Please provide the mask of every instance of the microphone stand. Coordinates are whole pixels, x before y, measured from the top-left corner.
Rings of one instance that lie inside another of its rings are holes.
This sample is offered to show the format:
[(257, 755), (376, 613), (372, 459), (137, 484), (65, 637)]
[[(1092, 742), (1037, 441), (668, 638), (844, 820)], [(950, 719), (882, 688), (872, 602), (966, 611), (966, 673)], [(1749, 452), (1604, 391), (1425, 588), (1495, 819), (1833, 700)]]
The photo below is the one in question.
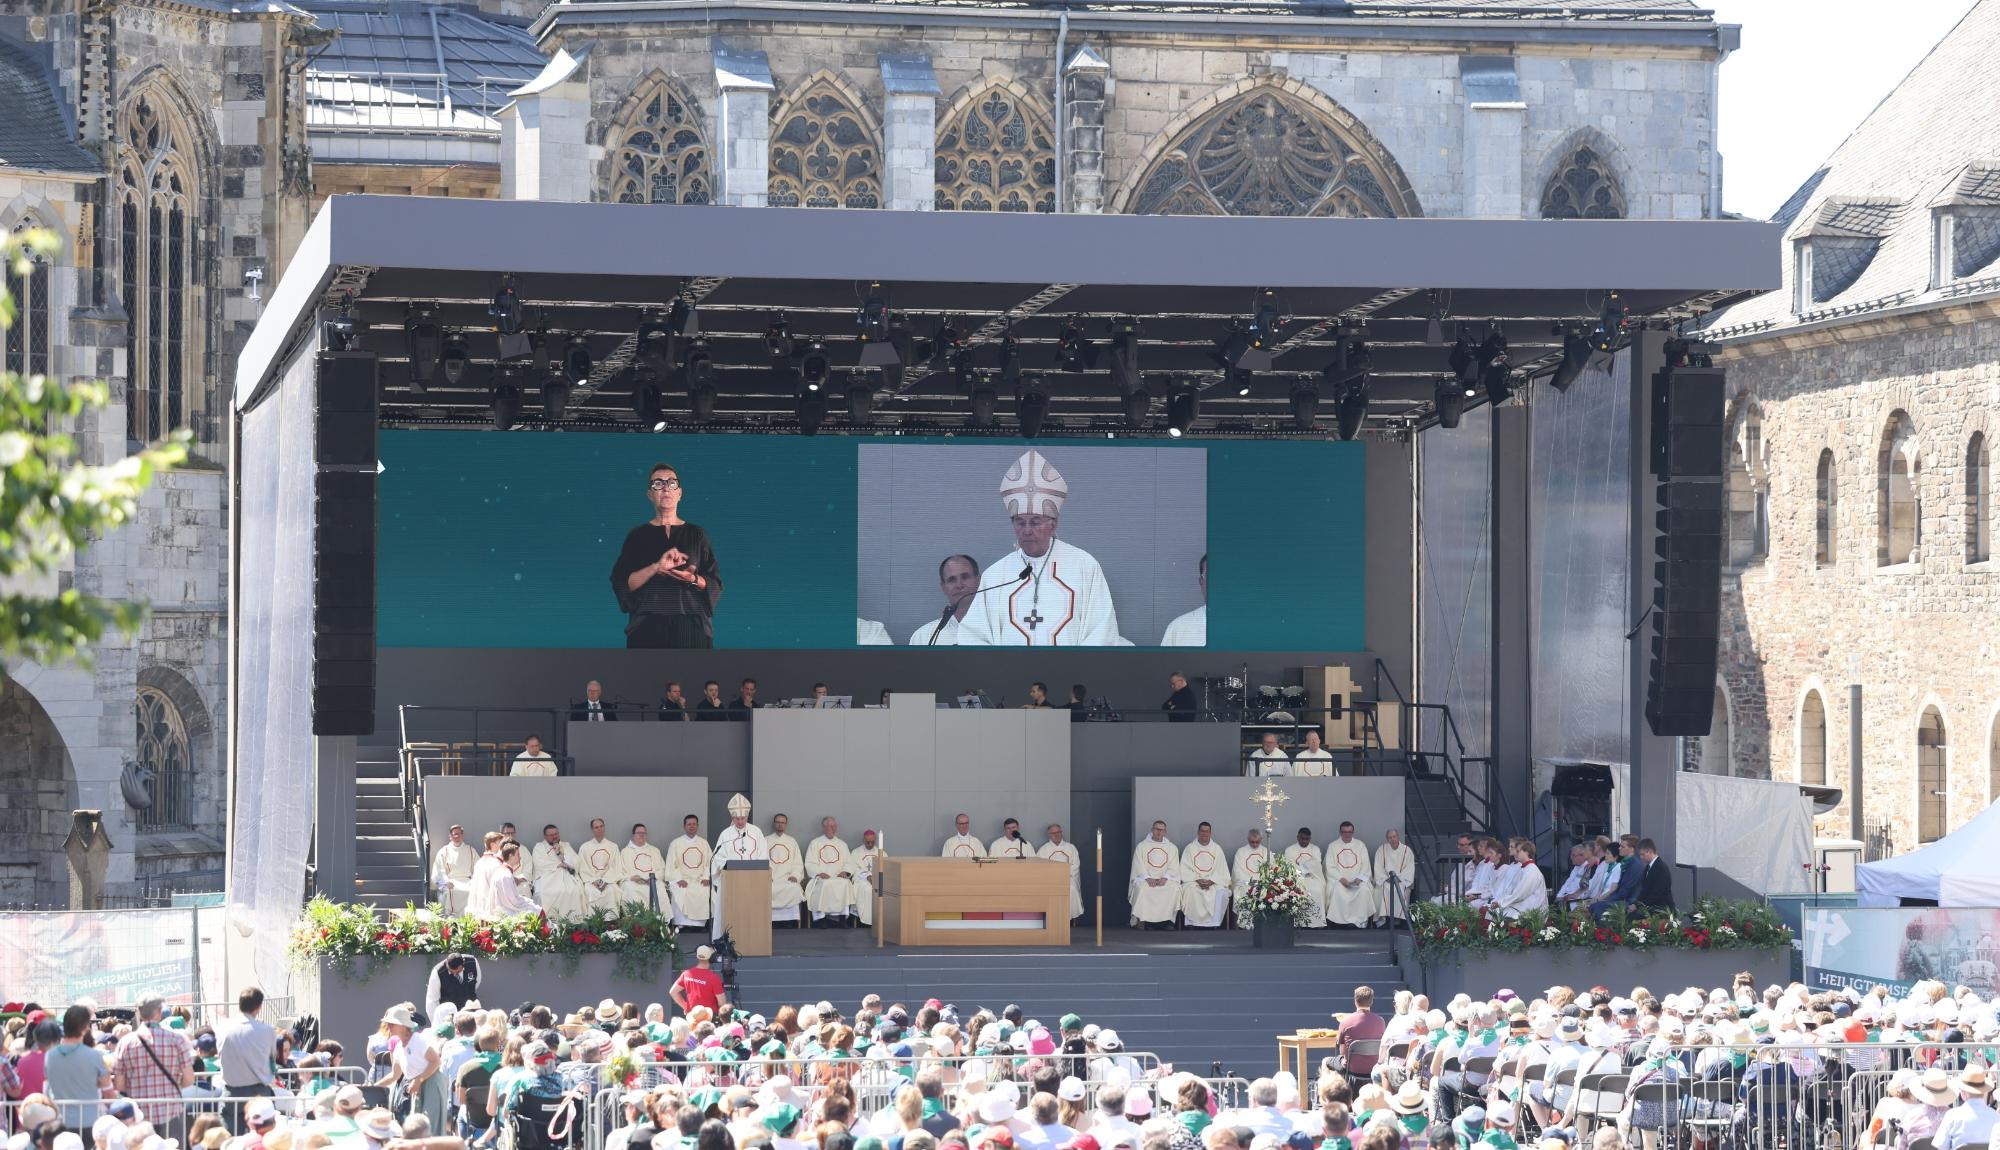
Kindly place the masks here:
[[(1013, 579), (997, 583), (978, 589), (963, 601), (969, 605), (976, 600), (978, 596), (988, 591), (1017, 585), (1030, 579), (1033, 574), (1032, 565), (1024, 565), (1022, 572)], [(942, 628), (949, 617), (954, 613), (958, 606), (958, 602), (950, 602), (946, 607), (934, 625), (932, 634), (924, 646), (928, 647), (935, 645)]]

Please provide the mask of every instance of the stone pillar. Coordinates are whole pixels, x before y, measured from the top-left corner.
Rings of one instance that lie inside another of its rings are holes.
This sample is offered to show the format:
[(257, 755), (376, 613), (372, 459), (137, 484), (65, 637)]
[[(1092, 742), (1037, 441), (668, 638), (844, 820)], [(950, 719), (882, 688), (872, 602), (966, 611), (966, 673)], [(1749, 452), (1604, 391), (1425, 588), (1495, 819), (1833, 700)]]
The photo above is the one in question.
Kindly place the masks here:
[(1512, 57), (1467, 56), (1460, 59), (1461, 81), (1466, 100), (1463, 134), (1462, 200), (1465, 216), (1477, 218), (1520, 218), (1533, 212), (1523, 195), (1523, 160), (1526, 111)]
[(936, 132), (937, 101), (941, 91), (928, 56), (920, 54), (883, 54), (879, 59), (885, 94), (884, 149), (884, 206), (893, 210), (930, 211), (935, 206)]
[(1104, 210), (1104, 117), (1109, 66), (1102, 56), (1087, 45), (1079, 47), (1063, 68), (1064, 102), (1063, 123), (1057, 126), (1064, 142), (1063, 169), (1058, 176), (1064, 183), (1063, 211), (1096, 214)]
[(719, 140), (714, 159), (718, 175), (718, 202), (736, 206), (767, 207), (769, 176), (771, 98), (775, 89), (765, 52), (733, 50), (718, 40), (712, 42), (712, 57), (719, 102), (717, 117)]
[(591, 48), (586, 46), (574, 55), (559, 49), (539, 77), (510, 94), (511, 102), (501, 110), (501, 198), (582, 202), (592, 199), (592, 167), (586, 133), (590, 122), (589, 92), (582, 66)]
[(69, 868), (70, 910), (95, 910), (101, 908), (108, 864), (113, 844), (103, 828), (102, 811), (80, 809), (72, 812), (71, 828), (63, 847)]

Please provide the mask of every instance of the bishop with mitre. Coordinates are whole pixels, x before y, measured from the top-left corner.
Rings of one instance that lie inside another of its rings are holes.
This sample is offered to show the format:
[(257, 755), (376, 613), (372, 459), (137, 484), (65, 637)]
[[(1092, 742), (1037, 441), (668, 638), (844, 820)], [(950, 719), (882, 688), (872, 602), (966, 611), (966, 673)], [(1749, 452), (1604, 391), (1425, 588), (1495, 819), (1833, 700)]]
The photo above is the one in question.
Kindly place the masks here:
[(805, 865), (806, 871), (805, 900), (815, 923), (832, 918), (839, 925), (845, 925), (855, 899), (856, 869), (850, 848), (839, 838), (837, 820), (830, 815), (822, 818), (822, 833), (805, 847)]
[(1167, 838), (1167, 823), (1155, 820), (1149, 836), (1135, 847), (1130, 871), (1129, 890), (1133, 919), (1144, 928), (1170, 927), (1179, 908), (1181, 878), (1180, 851)]
[(711, 848), (700, 832), (700, 818), (689, 813), (683, 820), (684, 833), (669, 844), (666, 852), (673, 921), (678, 928), (705, 928), (709, 919), (711, 898)]
[(721, 832), (715, 843), (711, 865), (713, 889), (711, 922), (718, 921), (722, 918), (721, 902), (727, 864), (733, 861), (767, 860), (770, 856), (761, 830), (748, 821), (752, 806), (747, 797), (737, 792), (729, 801), (726, 808), (731, 817), (731, 824)]
[(1115, 607), (1100, 565), (1088, 552), (1055, 537), (1060, 516), (1070, 493), (1065, 478), (1038, 450), (1030, 448), (1011, 465), (1000, 481), (1000, 493), (1017, 547), (984, 570), (978, 586), (992, 589), (976, 595), (960, 624), (958, 642), (960, 646), (1120, 646)]

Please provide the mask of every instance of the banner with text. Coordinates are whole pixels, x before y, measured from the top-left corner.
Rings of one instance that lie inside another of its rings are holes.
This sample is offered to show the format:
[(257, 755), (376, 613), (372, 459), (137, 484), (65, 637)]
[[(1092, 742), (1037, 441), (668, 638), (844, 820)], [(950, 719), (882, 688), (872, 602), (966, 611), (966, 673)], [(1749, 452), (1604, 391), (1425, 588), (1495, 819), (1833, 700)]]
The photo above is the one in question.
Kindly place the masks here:
[(1951, 985), (1966, 985), (1985, 998), (2000, 990), (2000, 908), (1808, 908), (1803, 911), (1806, 982), (1812, 990), (1853, 988), (1863, 992), (1880, 985), (1902, 993), (1920, 980), (1935, 979)]

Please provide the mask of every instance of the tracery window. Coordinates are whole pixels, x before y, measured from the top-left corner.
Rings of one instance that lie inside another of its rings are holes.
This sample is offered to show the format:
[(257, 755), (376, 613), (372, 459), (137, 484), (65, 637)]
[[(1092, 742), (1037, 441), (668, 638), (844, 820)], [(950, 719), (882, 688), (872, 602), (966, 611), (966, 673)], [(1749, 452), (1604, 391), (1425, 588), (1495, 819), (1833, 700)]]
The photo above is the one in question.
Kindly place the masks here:
[(149, 443), (188, 425), (196, 373), (195, 324), (192, 308), (196, 204), (200, 203), (196, 178), (189, 161), (193, 140), (178, 116), (152, 94), (143, 94), (127, 107), (120, 139), (120, 166), (116, 199), (122, 256), (121, 278), (129, 317), (127, 438)]
[(1583, 144), (1569, 154), (1546, 186), (1542, 198), (1540, 216), (1551, 219), (1621, 219), (1627, 216), (1626, 199), (1608, 164), (1596, 150)]
[[(5, 330), (4, 357), (0, 362), (6, 371), (29, 376), (47, 374), (50, 368), (51, 314), (50, 285), (50, 268), (47, 260), (37, 257), (26, 276), (15, 275), (11, 267), (5, 270), (6, 284), (15, 308), (13, 324)], [(16, 234), (42, 226), (35, 218), (27, 217), (13, 229)]]
[(162, 690), (148, 686), (139, 687), (136, 702), (136, 762), (153, 773), (153, 803), (138, 813), (139, 826), (149, 828), (186, 826), (192, 824), (192, 776), (190, 743), (180, 711)]
[(823, 207), (878, 208), (882, 202), (879, 132), (874, 122), (829, 75), (820, 75), (795, 92), (778, 111), (772, 125), (768, 205), (776, 207)]
[(1260, 86), (1226, 101), (1196, 119), (1151, 165), (1126, 210), (1136, 214), (1388, 217), (1421, 215), (1400, 168), (1355, 124), (1341, 124), (1306, 99), (1278, 87)]
[(709, 151), (699, 110), (670, 81), (655, 80), (634, 107), (630, 120), (617, 131), (609, 199), (618, 203), (707, 204), (714, 201)]
[(998, 82), (969, 100), (941, 126), (936, 147), (935, 178), (935, 206), (938, 210), (1025, 211), (1054, 212), (1055, 202), (1055, 162), (1051, 122), (1037, 102)]

